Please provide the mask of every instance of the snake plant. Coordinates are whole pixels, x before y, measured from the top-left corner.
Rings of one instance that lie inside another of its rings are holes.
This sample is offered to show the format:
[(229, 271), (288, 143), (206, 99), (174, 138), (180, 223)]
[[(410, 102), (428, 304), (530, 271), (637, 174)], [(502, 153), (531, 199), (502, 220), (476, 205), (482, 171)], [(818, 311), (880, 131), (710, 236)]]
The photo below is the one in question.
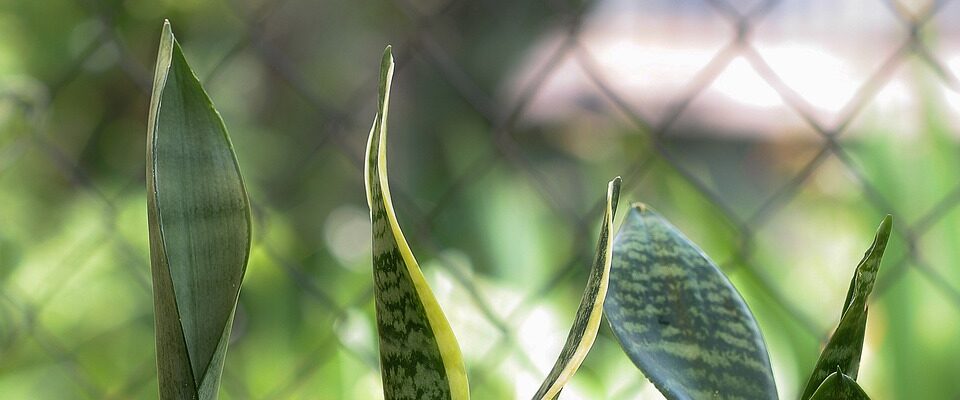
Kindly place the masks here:
[[(608, 184), (602, 225), (593, 267), (568, 339), (555, 364), (532, 399), (557, 399), (564, 385), (577, 370), (594, 343), (603, 314), (627, 356), (668, 399), (778, 399), (778, 393), (765, 342), (752, 312), (731, 282), (707, 255), (658, 213), (642, 203), (633, 205), (615, 238), (610, 240), (620, 192), (619, 177)], [(387, 124), (394, 65), (392, 51), (388, 45), (381, 62), (378, 109), (367, 143), (365, 182), (372, 225), (373, 270), (384, 399), (468, 399), (470, 394), (464, 365), (455, 335), (428, 285), (398, 223), (391, 200), (386, 163)], [(800, 399), (867, 398), (856, 382), (866, 318), (866, 305), (893, 222), (889, 216), (883, 220), (872, 245), (856, 269), (838, 327), (821, 356)]]
[[(381, 60), (378, 111), (368, 139), (365, 174), (366, 190), (372, 225), (373, 251), (373, 269), (383, 391), (386, 400), (443, 399), (464, 400), (470, 397), (464, 364), (456, 338), (439, 305), (428, 285), (398, 223), (391, 200), (386, 163), (387, 124), (394, 65), (391, 47), (387, 47)], [(538, 399), (556, 399), (565, 384), (581, 365), (597, 335), (608, 285), (611, 262), (613, 220), (619, 195), (620, 179), (616, 178), (607, 185), (606, 204), (596, 257), (579, 308), (565, 344), (554, 366), (533, 398)]]
[(250, 207), (232, 145), (222, 120), (196, 76), (190, 68), (168, 22), (164, 22), (158, 55), (148, 118), (147, 141), (147, 204), (150, 248), (155, 311), (157, 364), (160, 398), (164, 400), (183, 399), (216, 400), (242, 279), (245, 271), (251, 240), (251, 222)]
[[(764, 341), (752, 313), (734, 287), (707, 255), (662, 217), (645, 205), (639, 204), (632, 208), (615, 239), (610, 288), (605, 310), (612, 329), (629, 357), (667, 399), (777, 399), (778, 394)], [(871, 291), (892, 226), (892, 218), (888, 215), (881, 223), (874, 240), (856, 269), (843, 309), (839, 325), (823, 351), (800, 399), (846, 399), (867, 398), (855, 381), (858, 369), (866, 321), (866, 300)], [(857, 393), (857, 397), (847, 397), (846, 393)]]
[[(147, 208), (155, 309), (158, 380), (161, 399), (215, 400), (252, 239), (250, 207), (239, 166), (223, 121), (191, 69), (168, 24), (164, 22), (148, 116), (147, 143)], [(633, 205), (616, 235), (612, 235), (621, 186), (619, 177), (607, 183), (604, 210), (594, 261), (573, 323), (558, 358), (532, 398), (555, 400), (585, 359), (596, 338), (604, 315), (626, 355), (668, 399), (778, 399), (766, 346), (754, 316), (736, 289), (709, 257), (657, 212), (640, 203)], [(387, 173), (387, 124), (394, 65), (389, 45), (382, 56), (377, 112), (367, 140), (364, 177), (372, 229), (372, 265), (383, 392), (386, 400), (470, 399), (466, 367), (455, 334), (423, 274), (399, 224), (392, 201)], [(840, 323), (823, 350), (802, 392), (801, 399), (867, 399), (866, 393), (856, 384), (867, 314), (867, 303), (893, 223), (889, 216), (883, 220), (873, 242), (856, 269), (841, 314)]]

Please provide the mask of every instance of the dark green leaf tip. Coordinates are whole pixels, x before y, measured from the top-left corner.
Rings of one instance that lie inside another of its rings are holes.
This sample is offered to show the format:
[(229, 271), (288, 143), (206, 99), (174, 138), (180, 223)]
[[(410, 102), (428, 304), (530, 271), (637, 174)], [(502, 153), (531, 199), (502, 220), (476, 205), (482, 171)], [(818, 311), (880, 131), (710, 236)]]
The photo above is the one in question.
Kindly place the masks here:
[(858, 264), (851, 280), (842, 310), (839, 324), (822, 351), (801, 395), (802, 400), (811, 398), (825, 382), (828, 377), (837, 367), (844, 375), (856, 380), (858, 373), (868, 313), (867, 300), (873, 288), (883, 255), (892, 230), (893, 220), (892, 215), (886, 215), (877, 229), (874, 240)]
[(839, 366), (838, 370), (830, 374), (809, 398), (811, 400), (869, 400), (869, 396), (864, 392), (853, 378), (839, 371)]
[(377, 119), (381, 126), (381, 130), (386, 131), (387, 110), (387, 106), (389, 102), (389, 94), (392, 83), (394, 65), (394, 60), (392, 52), (392, 46), (388, 45), (384, 50), (380, 67), (380, 76), (378, 92), (378, 111)]
[(381, 62), (381, 77), (384, 77), (384, 72), (389, 70), (394, 64), (394, 59), (392, 51), (392, 45), (387, 45), (384, 50)]
[(615, 216), (619, 200), (621, 189), (622, 184), (622, 180), (620, 176), (616, 176), (610, 183), (611, 189), (611, 196), (610, 194), (611, 202), (611, 210)]

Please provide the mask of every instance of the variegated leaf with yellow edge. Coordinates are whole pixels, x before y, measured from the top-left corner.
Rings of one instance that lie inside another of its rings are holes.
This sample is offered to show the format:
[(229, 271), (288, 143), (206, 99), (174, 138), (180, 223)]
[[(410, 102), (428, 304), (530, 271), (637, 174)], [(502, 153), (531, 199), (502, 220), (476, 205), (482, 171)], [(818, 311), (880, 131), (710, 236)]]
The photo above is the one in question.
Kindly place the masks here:
[(386, 400), (427, 400), (440, 399), (469, 400), (468, 384), (460, 349), (451, 327), (428, 285), (399, 225), (392, 202), (387, 175), (386, 145), (388, 112), (394, 65), (391, 46), (384, 50), (380, 72), (378, 112), (368, 139), (365, 170), (366, 190), (372, 225), (375, 297), (383, 389)]
[(578, 311), (563, 348), (552, 369), (533, 398), (534, 400), (555, 399), (568, 381), (584, 361), (596, 338), (602, 317), (604, 300), (606, 298), (611, 264), (613, 223), (619, 198), (621, 180), (618, 176), (608, 184), (603, 219), (594, 262)]

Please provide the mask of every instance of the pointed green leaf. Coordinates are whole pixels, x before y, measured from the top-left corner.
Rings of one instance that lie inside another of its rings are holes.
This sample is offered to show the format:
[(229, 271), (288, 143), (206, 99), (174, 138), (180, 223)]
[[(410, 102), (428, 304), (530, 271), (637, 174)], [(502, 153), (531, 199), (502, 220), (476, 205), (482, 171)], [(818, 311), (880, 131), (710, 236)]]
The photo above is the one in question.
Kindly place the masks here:
[(534, 396), (534, 400), (553, 399), (557, 397), (565, 384), (573, 375), (583, 362), (595, 341), (602, 317), (604, 300), (607, 293), (611, 263), (612, 243), (610, 239), (620, 191), (621, 180), (618, 176), (608, 184), (606, 205), (602, 219), (603, 223), (598, 241), (595, 260), (572, 327), (569, 332), (564, 346), (552, 369)]
[(147, 163), (147, 203), (154, 293), (158, 374), (161, 399), (216, 399), (241, 281), (245, 271), (251, 239), (250, 207), (232, 146), (221, 118), (186, 61), (169, 25), (166, 21), (163, 27), (148, 118)]
[(419, 400), (443, 399), (464, 400), (469, 398), (466, 374), (459, 346), (446, 318), (428, 285), (401, 230), (392, 204), (386, 169), (386, 151), (388, 108), (394, 65), (391, 49), (388, 45), (384, 53), (381, 65), (378, 112), (368, 140), (365, 176), (368, 203), (371, 213), (373, 244), (373, 267), (383, 389), (386, 400), (402, 399)]
[(777, 393), (765, 345), (754, 317), (740, 295), (721, 271), (701, 250), (661, 216), (642, 203), (632, 207), (614, 241), (610, 285), (604, 308), (613, 332), (632, 361), (661, 392), (667, 399), (777, 399)]
[(829, 375), (812, 395), (811, 400), (869, 400), (869, 397), (862, 389), (853, 378), (837, 370)]
[(840, 371), (847, 376), (856, 379), (858, 372), (868, 312), (866, 304), (868, 297), (872, 290), (882, 257), (888, 241), (892, 227), (892, 217), (888, 215), (882, 221), (877, 231), (873, 242), (858, 265), (850, 284), (838, 327), (823, 350), (805, 387), (801, 399), (810, 398), (824, 379), (839, 367)]

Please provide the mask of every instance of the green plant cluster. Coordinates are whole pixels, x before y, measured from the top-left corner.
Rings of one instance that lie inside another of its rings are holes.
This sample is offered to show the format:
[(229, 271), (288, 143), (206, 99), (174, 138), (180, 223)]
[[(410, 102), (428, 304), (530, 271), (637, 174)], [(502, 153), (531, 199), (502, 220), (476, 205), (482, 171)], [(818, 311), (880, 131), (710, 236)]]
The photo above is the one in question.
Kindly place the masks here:
[[(147, 196), (155, 310), (158, 377), (161, 399), (216, 399), (239, 293), (249, 254), (252, 227), (250, 206), (239, 167), (224, 123), (187, 62), (168, 23), (164, 23), (149, 113), (147, 152)], [(594, 259), (582, 297), (564, 346), (533, 399), (556, 399), (585, 359), (599, 332), (601, 321), (605, 318), (625, 353), (668, 399), (776, 399), (778, 395), (765, 342), (753, 314), (735, 287), (707, 255), (656, 211), (641, 203), (631, 205), (616, 234), (613, 228), (620, 197), (620, 178), (614, 178), (606, 187), (606, 200)], [(394, 64), (391, 48), (387, 47), (381, 60), (378, 110), (368, 139), (364, 177), (372, 227), (372, 265), (383, 389), (385, 399), (470, 399), (470, 390), (459, 344), (402, 231), (392, 202), (387, 171), (387, 124)], [(868, 302), (893, 223), (887, 215), (852, 277), (838, 326), (822, 352), (804, 388), (801, 399), (848, 399), (869, 398), (856, 382), (867, 318)]]

